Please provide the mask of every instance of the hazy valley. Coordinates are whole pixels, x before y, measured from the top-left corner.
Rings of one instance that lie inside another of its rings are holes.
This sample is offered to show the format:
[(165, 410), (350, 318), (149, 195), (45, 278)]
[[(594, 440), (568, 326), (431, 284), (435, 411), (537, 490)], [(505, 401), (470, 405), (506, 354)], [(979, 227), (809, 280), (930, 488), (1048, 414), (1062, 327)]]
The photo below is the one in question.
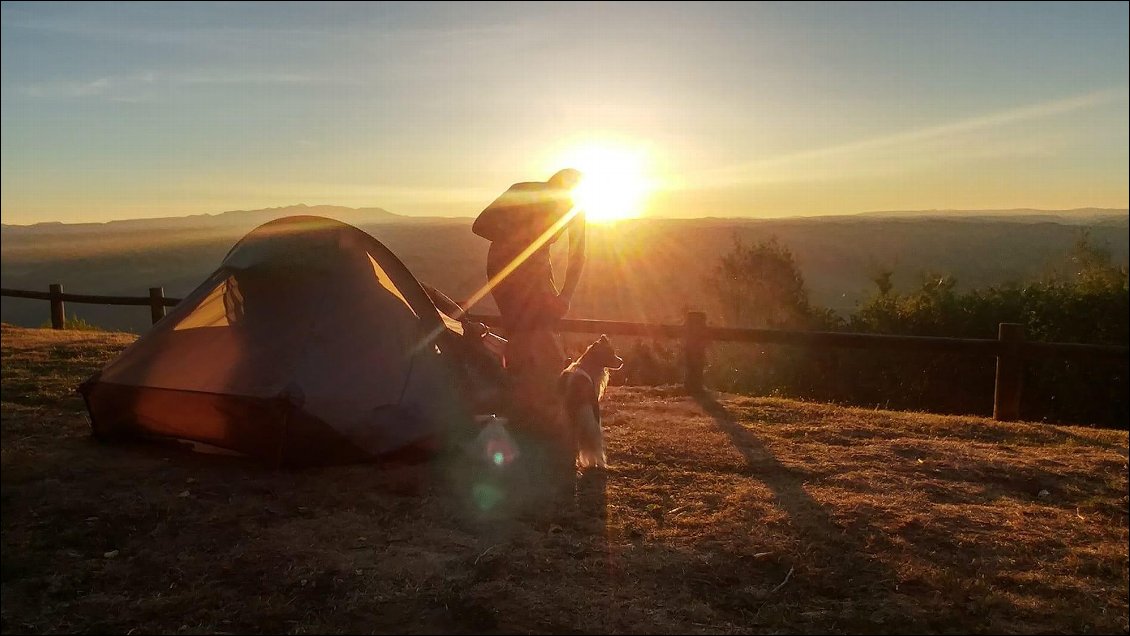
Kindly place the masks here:
[[(1110, 251), (1116, 263), (1128, 261), (1128, 211), (1087, 209), (1068, 211), (991, 211), (885, 212), (857, 215), (775, 219), (638, 219), (611, 225), (590, 225), (590, 259), (570, 315), (576, 317), (677, 323), (688, 308), (711, 310), (712, 300), (703, 281), (736, 238), (748, 244), (775, 237), (792, 251), (804, 275), (812, 302), (845, 314), (874, 292), (873, 276), (891, 268), (896, 291), (917, 287), (926, 276), (950, 274), (965, 288), (1039, 279), (1060, 266), (1082, 230), (1089, 231), (1092, 243)], [(164, 219), (146, 219), (95, 224), (4, 225), (2, 235), (2, 285), (7, 288), (46, 290), (48, 283), (61, 282), (67, 292), (145, 296), (148, 286), (163, 286), (167, 296), (179, 297), (188, 293), (219, 265), (227, 251), (250, 229), (270, 219), (293, 214), (319, 214), (358, 225), (388, 246), (419, 279), (459, 299), (468, 297), (483, 283), (487, 242), (470, 232), (471, 218), (426, 218), (399, 216), (379, 208), (358, 209), (330, 206), (294, 207)], [(140, 331), (149, 323), (144, 308), (70, 304), (67, 312), (104, 327)], [(27, 326), (43, 325), (49, 315), (44, 301), (3, 298), (2, 321)], [(493, 310), (488, 299), (478, 310)]]

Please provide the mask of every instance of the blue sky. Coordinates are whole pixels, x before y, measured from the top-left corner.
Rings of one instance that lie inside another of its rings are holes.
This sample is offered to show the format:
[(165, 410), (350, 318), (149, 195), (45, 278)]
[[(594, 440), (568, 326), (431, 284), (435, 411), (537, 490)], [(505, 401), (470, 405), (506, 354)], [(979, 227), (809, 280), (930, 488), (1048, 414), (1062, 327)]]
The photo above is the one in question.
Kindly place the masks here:
[(0, 9), (1, 121), (0, 204), (5, 224), (177, 215), (303, 203), (379, 206), (405, 214), (473, 215), (513, 181), (546, 178), (569, 147), (586, 143), (630, 147), (645, 153), (655, 186), (645, 213), (661, 216), (772, 216), (900, 209), (1128, 207), (1128, 17), (1127, 3), (768, 3), (454, 3), (4, 3)]

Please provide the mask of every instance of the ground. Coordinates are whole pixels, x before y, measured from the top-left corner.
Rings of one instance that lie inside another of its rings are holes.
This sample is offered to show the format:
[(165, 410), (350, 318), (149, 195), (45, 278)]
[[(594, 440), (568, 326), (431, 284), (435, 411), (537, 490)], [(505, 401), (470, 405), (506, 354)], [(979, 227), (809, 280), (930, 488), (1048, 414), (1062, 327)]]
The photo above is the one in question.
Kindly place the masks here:
[(1127, 432), (850, 408), (777, 399), (722, 395), (694, 398), (672, 388), (611, 388), (604, 409), (611, 466), (605, 479), (587, 478), (559, 505), (539, 505), (529, 476), (470, 472), (444, 464), (386, 468), (368, 465), (285, 472), (232, 457), (197, 454), (157, 445), (110, 446), (94, 442), (75, 386), (133, 339), (127, 335), (4, 328), (2, 342), (2, 632), (338, 633), (342, 632), (587, 633), (1122, 633), (1128, 632)]

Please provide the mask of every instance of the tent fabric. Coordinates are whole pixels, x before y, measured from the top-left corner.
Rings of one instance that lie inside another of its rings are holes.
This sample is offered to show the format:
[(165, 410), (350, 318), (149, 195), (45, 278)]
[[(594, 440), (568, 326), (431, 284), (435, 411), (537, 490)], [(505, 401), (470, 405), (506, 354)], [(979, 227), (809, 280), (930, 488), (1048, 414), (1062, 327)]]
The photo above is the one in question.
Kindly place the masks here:
[(325, 464), (376, 459), (414, 447), (434, 447), (451, 429), (469, 421), (451, 361), (440, 346), (450, 334), (428, 294), (395, 255), (367, 233), (335, 220), (305, 216), (275, 220), (256, 228), (233, 247), (217, 270), (150, 330), (81, 387), (96, 435), (106, 438), (137, 435), (174, 438), (203, 443), (285, 464)]

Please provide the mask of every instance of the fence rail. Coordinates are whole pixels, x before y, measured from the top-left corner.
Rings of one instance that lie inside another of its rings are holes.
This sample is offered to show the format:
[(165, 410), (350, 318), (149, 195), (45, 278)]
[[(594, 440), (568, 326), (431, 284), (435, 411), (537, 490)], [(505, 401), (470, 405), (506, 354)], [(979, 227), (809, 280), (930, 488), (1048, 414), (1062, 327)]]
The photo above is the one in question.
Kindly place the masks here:
[[(708, 327), (705, 312), (688, 312), (684, 324), (658, 324), (582, 319), (562, 319), (555, 330), (564, 333), (598, 333), (683, 340), (685, 355), (684, 384), (689, 392), (702, 392), (706, 347), (714, 341), (780, 344), (817, 348), (855, 348), (944, 353), (964, 355), (995, 356), (997, 363), (994, 392), (994, 418), (1003, 421), (1018, 420), (1024, 362), (1029, 359), (1056, 358), (1089, 361), (1127, 361), (1130, 350), (1127, 346), (1090, 344), (1033, 342), (1024, 340), (1023, 324), (999, 323), (998, 339), (975, 339), (854, 333)], [(46, 300), (50, 301), (53, 329), (65, 329), (65, 302), (150, 307), (152, 322), (157, 323), (165, 314), (165, 307), (174, 306), (183, 299), (165, 297), (161, 287), (149, 288), (149, 296), (105, 296), (63, 293), (61, 284), (51, 284), (48, 292), (7, 289), (0, 289), (0, 296)], [(468, 318), (493, 326), (500, 326), (499, 316), (469, 314)]]
[[(1057, 358), (1104, 360), (1126, 359), (1130, 351), (1127, 346), (1077, 343), (1053, 343), (1034, 341), (1020, 341), (1018, 350), (1013, 351), (1018, 345), (997, 339), (980, 339), (859, 333), (739, 328), (705, 327), (701, 336), (708, 341), (723, 341), (821, 347), (879, 349), (945, 353), (949, 354), (999, 356), (1002, 352), (1015, 353), (1026, 359)], [(684, 338), (687, 326), (675, 324), (650, 324), (616, 321), (564, 319), (558, 322), (557, 331), (567, 333), (602, 333), (613, 335)], [(470, 314), (468, 318), (494, 326), (501, 325), (499, 316)]]

